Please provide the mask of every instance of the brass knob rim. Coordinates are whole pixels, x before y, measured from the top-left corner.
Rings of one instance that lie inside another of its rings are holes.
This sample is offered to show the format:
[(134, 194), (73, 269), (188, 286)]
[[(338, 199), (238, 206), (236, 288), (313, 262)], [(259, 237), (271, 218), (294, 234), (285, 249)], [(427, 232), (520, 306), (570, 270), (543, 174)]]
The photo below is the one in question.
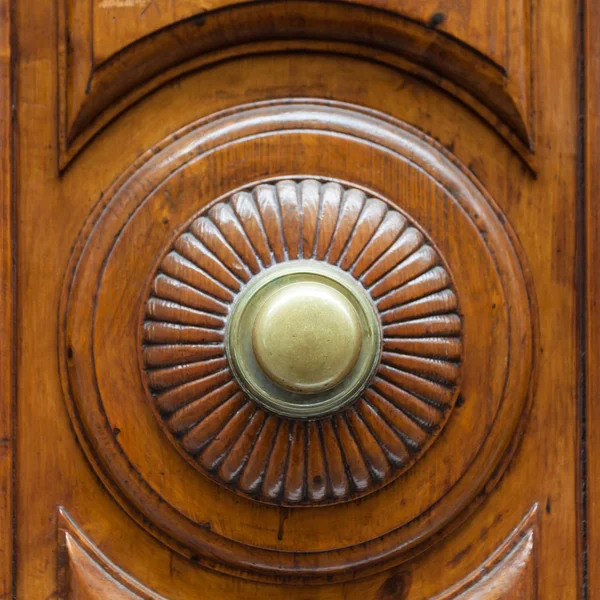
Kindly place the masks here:
[(235, 301), (228, 319), (225, 334), (227, 356), (237, 381), (246, 394), (271, 412), (293, 418), (315, 418), (335, 412), (357, 399), (367, 386), (378, 366), (381, 353), (381, 327), (377, 311), (368, 294), (359, 282), (336, 266), (314, 260), (299, 260), (273, 266), (252, 279)]

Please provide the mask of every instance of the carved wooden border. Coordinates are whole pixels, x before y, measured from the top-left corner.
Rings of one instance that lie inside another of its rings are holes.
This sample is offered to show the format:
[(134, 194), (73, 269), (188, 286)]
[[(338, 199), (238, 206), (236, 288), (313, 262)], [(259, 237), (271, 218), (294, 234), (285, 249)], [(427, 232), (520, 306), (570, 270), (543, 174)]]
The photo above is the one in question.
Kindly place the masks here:
[[(431, 600), (466, 600), (474, 598), (481, 600), (500, 600), (506, 598), (537, 599), (539, 517), (538, 506), (536, 503), (510, 535), (501, 543), (496, 551), (476, 569), (460, 581)], [(162, 596), (146, 587), (116, 565), (89, 539), (62, 506), (58, 514), (57, 591), (59, 600), (69, 600), (72, 591), (101, 591), (113, 600), (166, 600)]]
[(94, 595), (100, 591), (106, 595), (102, 596), (114, 600), (132, 600), (133, 598), (143, 600), (165, 600), (163, 596), (158, 595), (134, 579), (107, 558), (87, 537), (61, 506), (58, 513), (57, 589), (57, 597), (61, 600), (77, 599), (80, 595), (72, 596), (71, 592), (75, 580), (78, 591), (87, 592)]
[(536, 503), (511, 534), (485, 562), (456, 585), (446, 590), (431, 600), (466, 600), (472, 598), (480, 600), (500, 600), (508, 598), (534, 600), (538, 598), (537, 585), (537, 571), (538, 567), (537, 540), (539, 533), (539, 519), (538, 506)]
[(13, 160), (12, 151), (13, 121), (12, 101), (13, 97), (12, 70), (12, 2), (8, 0), (0, 0), (0, 598), (12, 598), (13, 590), (13, 418), (13, 397), (14, 393), (13, 380), (13, 332), (14, 328), (13, 291), (14, 272), (13, 265)]
[[(320, 20), (315, 20), (308, 11), (314, 10), (314, 2), (306, 3), (284, 0), (235, 5), (182, 20), (140, 39), (100, 64), (95, 64), (92, 52), (94, 14), (92, 0), (80, 1), (60, 0), (58, 64), (59, 70), (59, 166), (64, 169), (73, 157), (106, 125), (135, 102), (167, 82), (186, 73), (224, 61), (247, 56), (297, 51), (353, 56), (380, 63), (416, 76), (442, 89), (473, 110), (494, 128), (530, 168), (535, 171), (534, 146), (535, 83), (532, 74), (535, 45), (535, 0), (507, 0), (507, 54), (511, 67), (499, 65), (466, 44), (436, 29), (394, 13), (367, 6), (320, 0)], [(514, 23), (523, 23), (529, 27), (515, 27)], [(515, 74), (515, 64), (520, 72)]]

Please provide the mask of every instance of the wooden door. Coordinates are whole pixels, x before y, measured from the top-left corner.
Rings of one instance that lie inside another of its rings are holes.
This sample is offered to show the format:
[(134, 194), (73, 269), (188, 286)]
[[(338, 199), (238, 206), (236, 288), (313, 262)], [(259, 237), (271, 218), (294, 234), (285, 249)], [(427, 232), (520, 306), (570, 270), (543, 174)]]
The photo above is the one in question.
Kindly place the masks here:
[(576, 599), (600, 595), (597, 490), (595, 291), (597, 152), (598, 15), (593, 3), (564, 0), (396, 0), (227, 2), (222, 0), (1, 0), (2, 286), (1, 369), (2, 597), (24, 599), (342, 599)]

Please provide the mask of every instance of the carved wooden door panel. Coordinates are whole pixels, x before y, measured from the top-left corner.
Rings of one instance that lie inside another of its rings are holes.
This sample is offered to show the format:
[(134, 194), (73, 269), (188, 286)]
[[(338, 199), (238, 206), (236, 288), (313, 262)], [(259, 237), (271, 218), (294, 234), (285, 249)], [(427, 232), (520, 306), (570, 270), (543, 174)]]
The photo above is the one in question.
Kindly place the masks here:
[(2, 368), (13, 369), (14, 453), (13, 517), (12, 572), (14, 596), (25, 599), (258, 599), (575, 599), (587, 583), (580, 472), (582, 423), (579, 408), (581, 309), (577, 295), (581, 192), (578, 166), (580, 11), (571, 0), (406, 0), (226, 2), (222, 0), (19, 0), (6, 20), (12, 28), (13, 142), (10, 175), (14, 245), (5, 244), (6, 266), (14, 259), (12, 345)]

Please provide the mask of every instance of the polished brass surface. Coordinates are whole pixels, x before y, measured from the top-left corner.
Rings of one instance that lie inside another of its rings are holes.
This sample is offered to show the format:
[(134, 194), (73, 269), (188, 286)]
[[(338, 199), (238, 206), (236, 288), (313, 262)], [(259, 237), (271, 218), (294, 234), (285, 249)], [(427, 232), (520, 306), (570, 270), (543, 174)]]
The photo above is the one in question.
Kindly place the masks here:
[(381, 350), (381, 330), (376, 310), (362, 285), (338, 267), (312, 260), (299, 260), (274, 266), (253, 279), (236, 300), (227, 323), (226, 340), (227, 355), (239, 384), (249, 396), (275, 413), (298, 418), (309, 418), (331, 413), (348, 404), (362, 393), (377, 367)]
[(314, 393), (330, 389), (339, 383), (352, 370), (358, 358), (362, 344), (362, 335), (359, 318), (351, 302), (331, 286), (323, 283), (309, 282), (297, 282), (284, 287), (274, 293), (265, 301), (256, 318), (253, 330), (253, 349), (258, 362), (267, 375), (284, 388), (301, 393)]

